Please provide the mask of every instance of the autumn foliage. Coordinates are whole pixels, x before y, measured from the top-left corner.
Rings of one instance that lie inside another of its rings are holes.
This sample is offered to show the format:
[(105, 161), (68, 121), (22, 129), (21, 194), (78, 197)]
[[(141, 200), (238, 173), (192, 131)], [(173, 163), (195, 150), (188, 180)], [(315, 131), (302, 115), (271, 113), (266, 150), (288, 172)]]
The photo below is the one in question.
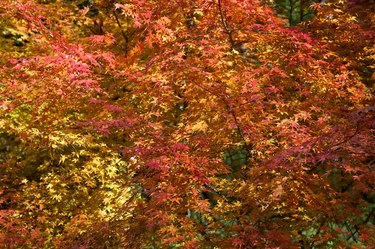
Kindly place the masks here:
[(1, 30), (0, 44), (0, 248), (322, 248), (372, 248), (375, 244), (375, 211), (374, 120), (373, 83), (375, 79), (375, 3), (370, 0), (289, 1), (237, 0), (158, 0), (3, 0), (0, 4)]

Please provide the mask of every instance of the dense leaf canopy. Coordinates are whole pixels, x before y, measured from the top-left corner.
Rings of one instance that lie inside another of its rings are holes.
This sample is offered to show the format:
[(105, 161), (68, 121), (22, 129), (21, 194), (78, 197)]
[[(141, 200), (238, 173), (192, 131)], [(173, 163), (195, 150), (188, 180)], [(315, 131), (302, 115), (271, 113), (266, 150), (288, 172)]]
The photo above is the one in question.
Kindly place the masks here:
[(375, 243), (375, 209), (374, 118), (373, 83), (375, 79), (375, 3), (371, 0), (329, 0), (320, 2), (307, 0), (175, 0), (1, 0), (0, 5), (0, 248), (289, 248), (371, 248)]

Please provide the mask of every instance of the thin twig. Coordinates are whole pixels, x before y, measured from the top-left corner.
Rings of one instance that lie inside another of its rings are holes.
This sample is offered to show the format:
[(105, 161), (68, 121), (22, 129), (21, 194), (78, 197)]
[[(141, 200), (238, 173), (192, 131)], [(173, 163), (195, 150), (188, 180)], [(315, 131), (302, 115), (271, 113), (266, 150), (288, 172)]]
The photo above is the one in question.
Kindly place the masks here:
[[(375, 212), (375, 208), (374, 207), (364, 221), (360, 224), (359, 225), (361, 225), (365, 224), (369, 221), (371, 217), (374, 213)], [(352, 232), (352, 233), (347, 239), (348, 242), (353, 236), (354, 241), (356, 241), (354, 237), (359, 231), (358, 229), (358, 225), (357, 225), (355, 227), (355, 232)]]
[(347, 142), (349, 141), (359, 133), (359, 122), (357, 122), (356, 125), (356, 129), (354, 133), (353, 134), (342, 141), (335, 144), (330, 147), (332, 148)]
[(233, 49), (235, 45), (234, 42), (234, 40), (232, 36), (232, 31), (227, 22), (226, 19), (225, 15), (222, 8), (221, 1), (222, 0), (218, 0), (218, 4), (220, 15), (221, 21), (228, 36), (231, 47), (231, 49)]
[(122, 26), (120, 21), (119, 20), (115, 10), (114, 9), (113, 13), (117, 23), (121, 31), (123, 38), (124, 36), (125, 42), (125, 53), (127, 56), (128, 52), (128, 45), (129, 39), (127, 35), (125, 33)]
[(242, 139), (247, 150), (250, 150), (252, 146), (247, 142), (246, 137), (241, 126), (237, 116), (233, 109), (233, 108), (228, 102), (226, 98), (215, 93), (203, 86), (199, 84), (196, 84), (196, 87), (197, 86), (205, 91), (206, 91), (214, 96), (215, 96), (222, 100), (225, 105), (228, 112), (233, 118), (238, 132)]
[(226, 99), (222, 98), (222, 99), (226, 106), (229, 114), (233, 117), (237, 130), (243, 141), (246, 149), (250, 150), (251, 148), (250, 144), (247, 143), (243, 130), (242, 126), (241, 126), (236, 114), (233, 109), (233, 108), (228, 102)]

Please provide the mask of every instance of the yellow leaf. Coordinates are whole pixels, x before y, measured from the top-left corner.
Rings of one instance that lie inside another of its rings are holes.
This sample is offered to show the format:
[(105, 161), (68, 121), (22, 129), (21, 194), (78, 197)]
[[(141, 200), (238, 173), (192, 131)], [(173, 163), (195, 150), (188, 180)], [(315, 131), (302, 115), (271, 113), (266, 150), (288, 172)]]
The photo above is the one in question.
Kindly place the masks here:
[(67, 157), (64, 155), (63, 155), (60, 157), (59, 164), (65, 163), (63, 162), (65, 161)]
[(206, 122), (205, 121), (201, 121), (193, 125), (191, 129), (192, 129), (193, 132), (201, 131), (204, 132), (207, 130), (208, 126)]
[(62, 199), (62, 196), (59, 194), (55, 195), (52, 197), (52, 199), (58, 201), (59, 203)]

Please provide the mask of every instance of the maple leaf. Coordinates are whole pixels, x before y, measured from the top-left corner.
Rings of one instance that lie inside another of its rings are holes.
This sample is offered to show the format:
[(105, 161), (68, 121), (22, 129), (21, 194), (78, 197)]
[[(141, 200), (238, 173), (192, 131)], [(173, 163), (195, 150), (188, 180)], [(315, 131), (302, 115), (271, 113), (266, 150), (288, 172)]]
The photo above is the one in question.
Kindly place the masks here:
[(199, 132), (199, 131), (203, 132), (207, 130), (208, 126), (206, 122), (204, 121), (199, 121), (199, 122), (193, 125), (192, 124), (191, 130), (194, 132)]

